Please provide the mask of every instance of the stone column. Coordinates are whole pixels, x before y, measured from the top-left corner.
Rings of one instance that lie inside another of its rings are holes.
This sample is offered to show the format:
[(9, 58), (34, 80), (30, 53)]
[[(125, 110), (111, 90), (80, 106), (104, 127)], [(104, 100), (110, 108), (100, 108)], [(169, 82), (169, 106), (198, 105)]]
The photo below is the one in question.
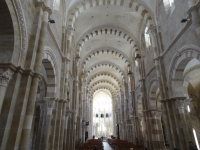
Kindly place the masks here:
[(68, 117), (66, 113), (66, 105), (67, 101), (63, 101), (62, 108), (61, 124), (60, 136), (60, 140), (58, 141), (59, 143), (58, 150), (63, 150), (63, 146), (65, 141), (64, 137), (64, 133), (65, 133), (67, 127)]
[(187, 150), (188, 148), (188, 141), (190, 141), (191, 140), (188, 129), (187, 124), (187, 122), (185, 116), (185, 112), (184, 107), (185, 103), (185, 99), (184, 97), (182, 98), (174, 98), (177, 100), (174, 102), (176, 107), (175, 112), (176, 119), (177, 129), (178, 134), (179, 138), (180, 145), (180, 149)]
[(160, 103), (161, 101), (162, 109), (162, 113), (163, 111), (162, 116), (163, 120), (166, 128), (169, 141), (170, 145), (170, 149), (173, 149), (175, 147), (174, 144), (174, 140), (175, 136), (172, 135), (174, 134), (171, 134), (173, 131), (171, 127), (172, 122), (170, 121), (171, 119), (170, 114), (169, 105), (168, 105), (166, 100), (161, 100)]
[(151, 111), (152, 115), (152, 124), (153, 130), (152, 134), (153, 133), (152, 137), (153, 141), (152, 141), (154, 146), (154, 150), (163, 150), (165, 149), (164, 140), (163, 132), (162, 127), (161, 118), (162, 112), (160, 111)]
[(57, 99), (55, 102), (55, 105), (52, 111), (52, 115), (51, 119), (52, 117), (51, 121), (52, 119), (51, 124), (52, 124), (51, 129), (51, 133), (50, 137), (51, 137), (49, 140), (50, 146), (49, 144), (49, 149), (54, 149), (56, 143), (57, 137), (58, 131), (59, 133), (58, 129), (59, 130), (57, 126), (58, 126), (58, 121), (57, 121), (59, 113), (60, 113), (60, 109), (59, 102)]
[(72, 143), (71, 148), (71, 149), (75, 149), (75, 145), (76, 135), (76, 131), (77, 125), (76, 127), (77, 121), (77, 112), (72, 112), (72, 123), (71, 121), (72, 128), (72, 132), (71, 139), (72, 137), (71, 145)]
[(54, 133), (53, 140), (54, 138), (53, 143), (54, 143), (52, 147), (54, 149), (59, 149), (60, 135), (63, 131), (61, 131), (61, 127), (62, 121), (61, 123), (62, 119), (62, 115), (63, 109), (62, 111), (63, 107), (63, 100), (60, 100), (56, 103), (58, 103), (58, 109), (56, 109), (57, 114), (56, 116), (54, 129)]
[[(38, 88), (39, 78), (38, 76), (34, 76), (32, 80), (32, 85), (31, 83), (30, 91), (31, 91), (28, 98), (28, 102), (25, 105), (27, 106), (23, 107), (22, 112), (25, 112), (25, 117), (21, 115), (20, 122), (23, 122), (23, 128), (21, 131), (20, 129), (17, 136), (20, 139), (18, 143), (16, 143), (16, 147), (19, 147), (20, 150), (27, 150), (30, 136), (31, 132), (31, 127), (33, 118), (35, 102), (37, 90)], [(43, 54), (47, 32), (48, 21), (48, 17), (51, 12), (51, 9), (49, 8), (50, 4), (50, 0), (45, 0), (46, 7), (45, 5), (43, 15), (42, 21), (42, 25), (41, 28), (39, 41), (38, 44), (37, 53), (35, 58), (34, 71), (38, 74), (40, 74), (42, 61), (43, 57)]]
[(44, 150), (49, 150), (50, 143), (49, 142), (51, 131), (51, 127), (52, 115), (52, 111), (55, 104), (55, 98), (44, 98), (46, 105), (47, 109), (45, 121), (46, 126), (44, 134), (44, 139), (45, 137), (44, 144)]
[(85, 120), (82, 120), (82, 143), (85, 143)]
[[(158, 41), (159, 44), (159, 39), (157, 41), (156, 37), (156, 26), (152, 25), (150, 25), (149, 30), (150, 31), (148, 31), (150, 35), (152, 40), (152, 44), (154, 53), (154, 58), (156, 70), (157, 76), (159, 82), (159, 86), (161, 97), (161, 99), (165, 99), (163, 98), (168, 97), (166, 88), (166, 83), (165, 76), (163, 72), (164, 72), (164, 70), (162, 66), (162, 61), (158, 55), (159, 55), (158, 50), (158, 46), (157, 42)], [(171, 136), (170, 131), (170, 126), (167, 125), (171, 124), (169, 122), (169, 118), (167, 117), (167, 113), (163, 113), (163, 120), (166, 127), (168, 136), (170, 136)], [(171, 146), (173, 145), (172, 141), (173, 140), (169, 137), (170, 147), (172, 148)], [(165, 109), (162, 111), (166, 112), (166, 105), (165, 107), (163, 102), (162, 104), (162, 108)], [(165, 88), (165, 92), (164, 90)]]
[(0, 96), (1, 94), (0, 99), (0, 114), (1, 112), (2, 106), (4, 99), (7, 88), (10, 80), (11, 80), (13, 73), (9, 68), (7, 71), (5, 71), (2, 69), (0, 69)]
[(69, 117), (68, 123), (69, 121), (68, 125), (69, 125), (67, 129), (67, 142), (68, 146), (67, 144), (67, 150), (69, 149), (70, 150), (72, 146), (72, 135), (73, 137), (72, 127), (73, 123), (72, 125), (72, 112), (70, 112)]
[(68, 141), (69, 135), (69, 129), (67, 128), (69, 128), (68, 124), (70, 123), (68, 123), (69, 117), (69, 112), (68, 109), (65, 113), (65, 117), (64, 115), (65, 118), (64, 131), (63, 147), (63, 150), (68, 149), (68, 145), (69, 145)]

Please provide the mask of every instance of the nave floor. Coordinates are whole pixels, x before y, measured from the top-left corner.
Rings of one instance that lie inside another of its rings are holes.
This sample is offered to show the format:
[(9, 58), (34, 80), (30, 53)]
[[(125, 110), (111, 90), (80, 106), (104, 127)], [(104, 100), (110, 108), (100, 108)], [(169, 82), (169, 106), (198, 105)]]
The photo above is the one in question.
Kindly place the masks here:
[(112, 150), (112, 149), (108, 143), (107, 142), (103, 142), (104, 148), (104, 150)]

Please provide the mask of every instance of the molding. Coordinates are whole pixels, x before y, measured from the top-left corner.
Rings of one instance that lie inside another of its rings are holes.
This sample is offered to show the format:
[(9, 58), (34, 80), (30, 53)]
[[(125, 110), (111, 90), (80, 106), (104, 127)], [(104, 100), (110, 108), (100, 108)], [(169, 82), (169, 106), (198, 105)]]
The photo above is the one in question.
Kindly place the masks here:
[(17, 16), (18, 20), (18, 22), (20, 30), (20, 38), (21, 48), (18, 65), (21, 66), (19, 65), (23, 66), (25, 62), (27, 51), (28, 42), (26, 28), (26, 23), (24, 18), (24, 14), (22, 8), (20, 0), (12, 0), (13, 5), (16, 11)]

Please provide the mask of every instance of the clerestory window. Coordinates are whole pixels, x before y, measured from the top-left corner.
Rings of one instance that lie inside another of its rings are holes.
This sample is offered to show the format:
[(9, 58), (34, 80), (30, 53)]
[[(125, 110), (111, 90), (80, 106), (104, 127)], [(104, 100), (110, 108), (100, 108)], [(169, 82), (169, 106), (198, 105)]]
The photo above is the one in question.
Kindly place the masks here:
[(145, 28), (145, 34), (144, 32), (146, 46), (148, 49), (151, 45), (150, 36), (147, 32), (148, 32), (148, 27)]
[(60, 0), (54, 0), (53, 5), (53, 9), (59, 10), (60, 6)]
[(174, 10), (175, 9), (174, 0), (163, 0), (163, 3), (166, 11), (170, 13), (172, 13)]

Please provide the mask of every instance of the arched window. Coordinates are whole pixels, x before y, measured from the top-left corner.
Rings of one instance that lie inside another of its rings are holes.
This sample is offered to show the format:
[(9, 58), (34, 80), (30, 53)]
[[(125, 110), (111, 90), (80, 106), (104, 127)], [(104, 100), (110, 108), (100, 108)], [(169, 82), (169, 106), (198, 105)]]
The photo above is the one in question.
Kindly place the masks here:
[(175, 0), (163, 0), (163, 3), (166, 11), (172, 13), (175, 8), (174, 1)]
[(147, 34), (148, 30), (148, 27), (145, 28), (145, 34), (144, 32), (146, 46), (147, 48), (151, 46), (150, 37), (148, 33)]
[(109, 117), (109, 115), (110, 114), (106, 113), (106, 117)]
[(98, 114), (96, 114), (97, 119), (98, 118)]
[(101, 118), (104, 118), (104, 114), (101, 114)]
[(54, 0), (53, 5), (53, 9), (59, 10), (60, 6), (60, 0)]

